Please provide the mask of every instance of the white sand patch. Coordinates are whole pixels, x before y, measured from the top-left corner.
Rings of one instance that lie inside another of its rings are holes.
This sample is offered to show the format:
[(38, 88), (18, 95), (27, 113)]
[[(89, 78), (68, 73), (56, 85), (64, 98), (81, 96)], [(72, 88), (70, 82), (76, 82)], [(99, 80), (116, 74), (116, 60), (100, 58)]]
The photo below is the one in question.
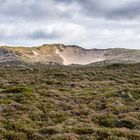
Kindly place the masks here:
[(57, 54), (63, 59), (63, 65), (77, 64), (84, 65), (92, 63), (106, 60), (104, 56), (101, 55), (100, 57), (98, 56), (94, 56), (94, 57), (90, 55), (83, 55), (82, 57), (78, 55), (72, 54), (74, 53), (69, 50), (68, 52), (70, 53), (64, 52), (62, 53), (58, 51), (60, 50), (56, 49), (55, 52)]
[(55, 51), (56, 55), (57, 53), (63, 60), (63, 65), (69, 65), (69, 64), (65, 58), (59, 51), (57, 48)]
[(34, 55), (34, 56), (38, 56), (40, 54), (38, 52), (34, 51), (32, 51)]

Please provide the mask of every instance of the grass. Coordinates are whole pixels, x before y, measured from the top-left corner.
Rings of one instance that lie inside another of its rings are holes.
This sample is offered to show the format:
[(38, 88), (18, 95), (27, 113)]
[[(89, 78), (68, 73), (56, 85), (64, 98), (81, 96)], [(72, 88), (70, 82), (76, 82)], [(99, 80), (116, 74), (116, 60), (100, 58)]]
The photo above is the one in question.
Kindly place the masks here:
[(85, 66), (69, 66), (65, 67), (61, 66), (53, 67), (34, 67), (32, 71), (27, 69), (25, 70), (18, 68), (0, 68), (0, 139), (5, 140), (139, 140), (140, 138), (140, 68), (140, 64), (130, 64), (126, 65), (122, 64), (115, 64), (101, 67)]

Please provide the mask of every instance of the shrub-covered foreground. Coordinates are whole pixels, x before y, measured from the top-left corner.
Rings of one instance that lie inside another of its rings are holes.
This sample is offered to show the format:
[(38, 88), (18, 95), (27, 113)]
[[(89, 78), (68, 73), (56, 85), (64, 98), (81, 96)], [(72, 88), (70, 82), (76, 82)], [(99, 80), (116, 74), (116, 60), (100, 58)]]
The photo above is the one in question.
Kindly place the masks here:
[(0, 68), (0, 139), (3, 140), (140, 140), (140, 64), (121, 65), (115, 64), (110, 66), (98, 67), (89, 66), (85, 67), (73, 67), (75, 66), (67, 67), (46, 67), (30, 69), (10, 68)]

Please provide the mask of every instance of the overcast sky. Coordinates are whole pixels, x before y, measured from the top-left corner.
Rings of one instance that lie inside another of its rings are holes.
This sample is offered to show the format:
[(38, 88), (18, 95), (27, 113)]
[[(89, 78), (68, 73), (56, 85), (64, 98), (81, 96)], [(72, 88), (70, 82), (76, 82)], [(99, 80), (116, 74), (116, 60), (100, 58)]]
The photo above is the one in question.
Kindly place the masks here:
[(54, 43), (73, 44), (81, 46), (87, 48), (112, 48), (116, 47), (140, 49), (140, 0), (0, 0), (0, 44), (19, 45), (23, 45), (34, 46), (50, 43)]

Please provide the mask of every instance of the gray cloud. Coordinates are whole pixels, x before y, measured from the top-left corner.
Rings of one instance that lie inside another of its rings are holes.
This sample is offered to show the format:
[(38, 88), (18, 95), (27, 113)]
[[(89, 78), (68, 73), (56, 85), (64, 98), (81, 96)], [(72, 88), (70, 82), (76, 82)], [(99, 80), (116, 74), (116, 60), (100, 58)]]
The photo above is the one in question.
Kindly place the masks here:
[(138, 0), (121, 0), (123, 1), (117, 0), (112, 0), (114, 1), (106, 0), (75, 0), (47, 0), (38, 0), (40, 1), (32, 0), (15, 0), (13, 3), (13, 0), (0, 0), (1, 5), (0, 12), (0, 16), (4, 18), (7, 16), (7, 18), (11, 19), (13, 18), (19, 20), (52, 20), (52, 18), (56, 19), (59, 18), (63, 19), (72, 18), (73, 15), (77, 13), (78, 14), (82, 16), (86, 15), (94, 18), (98, 18), (113, 19), (113, 20), (118, 19), (134, 19), (139, 17), (140, 15), (140, 1)]
[(55, 39), (60, 37), (60, 34), (56, 32), (54, 32), (48, 33), (42, 30), (38, 30), (36, 31), (35, 31), (30, 34), (26, 36), (26, 38), (37, 39)]
[[(13, 3), (13, 0), (2, 0), (0, 1), (1, 5), (0, 12), (0, 16), (4, 18), (6, 17), (11, 20), (13, 19), (16, 20), (20, 20), (31, 21), (38, 22), (38, 20), (52, 20), (53, 17), (55, 19), (60, 18), (64, 18), (69, 16), (73, 16), (71, 15), (74, 14), (75, 10), (73, 12), (73, 9), (69, 9), (70, 6), (63, 5), (62, 7), (53, 0), (38, 0), (40, 1), (32, 0), (15, 0)], [(69, 12), (65, 12), (68, 10), (67, 9), (72, 11)], [(65, 10), (62, 9), (65, 8)], [(64, 7), (65, 6), (67, 7)]]
[(127, 4), (121, 7), (117, 7), (119, 8), (113, 10), (113, 11), (108, 14), (108, 17), (115, 19), (119, 19), (117, 18), (121, 19), (125, 19), (123, 18), (127, 19), (131, 19), (130, 20), (134, 19), (138, 19), (139, 21), (140, 15), (140, 1), (135, 1), (137, 2), (130, 2)]
[(68, 1), (64, 0), (55, 0), (58, 2), (64, 3), (66, 4), (75, 3), (76, 1), (77, 5), (81, 6), (81, 12), (82, 14), (86, 14), (88, 16), (92, 16), (98, 18), (103, 17), (107, 19), (117, 19), (115, 20), (120, 19), (134, 19), (140, 16), (140, 1), (138, 0), (112, 0), (114, 1), (106, 0), (75, 0), (77, 1), (73, 0)]

